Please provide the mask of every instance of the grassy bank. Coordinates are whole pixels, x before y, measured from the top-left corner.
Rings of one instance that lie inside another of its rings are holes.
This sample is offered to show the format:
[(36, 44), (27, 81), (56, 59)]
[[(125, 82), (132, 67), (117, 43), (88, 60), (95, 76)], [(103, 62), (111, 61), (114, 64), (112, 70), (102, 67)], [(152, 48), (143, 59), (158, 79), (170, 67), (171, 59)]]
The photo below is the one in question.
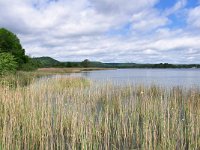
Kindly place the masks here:
[(14, 89), (9, 87), (3, 86), (0, 87), (0, 149), (182, 149), (200, 149), (200, 90), (196, 88), (186, 90), (176, 87), (169, 89), (165, 89), (153, 86), (152, 87), (134, 86), (121, 87), (116, 85), (106, 84), (100, 86), (81, 78), (54, 78), (56, 79), (43, 80), (26, 87), (22, 87), (18, 86)]
[(10, 74), (5, 76), (1, 76), (0, 79), (0, 85), (3, 86), (7, 86), (15, 88), (18, 87), (22, 87), (27, 86), (39, 79), (39, 78), (47, 76), (56, 75), (56, 73), (50, 72), (42, 72), (38, 71), (28, 72), (23, 71), (19, 71), (15, 74)]
[(10, 85), (8, 86), (13, 87), (20, 86), (20, 87), (29, 85), (39, 78), (47, 76), (58, 75), (69, 73), (79, 73), (85, 71), (106, 70), (110, 70), (113, 68), (41, 68), (35, 71), (25, 72), (27, 71), (19, 71), (15, 74), (11, 74), (4, 76), (0, 76), (0, 85)]
[(42, 73), (78, 73), (84, 71), (90, 71), (105, 70), (110, 70), (114, 68), (40, 68), (36, 71)]

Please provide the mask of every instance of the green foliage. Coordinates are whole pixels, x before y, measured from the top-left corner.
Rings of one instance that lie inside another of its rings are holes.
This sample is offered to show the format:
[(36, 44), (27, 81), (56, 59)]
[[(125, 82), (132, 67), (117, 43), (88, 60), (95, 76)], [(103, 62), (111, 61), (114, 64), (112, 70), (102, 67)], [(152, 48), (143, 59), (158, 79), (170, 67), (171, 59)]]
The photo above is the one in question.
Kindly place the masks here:
[(22, 65), (23, 64), (27, 62), (27, 57), (25, 55), (25, 51), (22, 47), (20, 43), (20, 41), (16, 35), (6, 29), (2, 28), (0, 28), (0, 53), (10, 53), (15, 57), (16, 61), (18, 64), (19, 69)]
[(12, 55), (8, 53), (0, 53), (0, 75), (4, 75), (10, 73), (14, 73), (16, 71), (17, 67), (17, 63), (13, 55)]
[(81, 66), (86, 68), (90, 66), (90, 61), (87, 59), (85, 59), (85, 60), (81, 62)]
[(61, 62), (58, 61), (50, 57), (39, 57), (37, 58), (33, 58), (33, 62), (34, 60), (36, 64), (37, 63), (40, 68), (53, 67), (61, 66), (62, 65)]
[(67, 62), (67, 66), (66, 64), (67, 67), (72, 67), (72, 63), (71, 62)]
[(37, 69), (40, 65), (40, 63), (33, 59), (27, 56), (26, 55), (27, 59), (26, 57), (27, 61), (27, 63), (23, 64), (22, 63), (21, 70), (26, 71), (32, 71)]

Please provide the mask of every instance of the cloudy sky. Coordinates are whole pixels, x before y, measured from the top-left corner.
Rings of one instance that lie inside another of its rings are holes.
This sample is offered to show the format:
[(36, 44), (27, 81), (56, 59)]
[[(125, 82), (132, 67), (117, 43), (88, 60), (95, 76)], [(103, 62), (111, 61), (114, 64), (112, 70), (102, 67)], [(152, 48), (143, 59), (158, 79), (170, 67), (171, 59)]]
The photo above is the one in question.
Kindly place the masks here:
[(33, 57), (44, 56), (49, 56), (62, 61), (79, 61), (87, 58), (91, 60), (106, 62), (125, 62), (148, 63), (200, 63), (200, 0), (0, 0), (0, 26), (8, 29), (18, 35), (27, 54)]

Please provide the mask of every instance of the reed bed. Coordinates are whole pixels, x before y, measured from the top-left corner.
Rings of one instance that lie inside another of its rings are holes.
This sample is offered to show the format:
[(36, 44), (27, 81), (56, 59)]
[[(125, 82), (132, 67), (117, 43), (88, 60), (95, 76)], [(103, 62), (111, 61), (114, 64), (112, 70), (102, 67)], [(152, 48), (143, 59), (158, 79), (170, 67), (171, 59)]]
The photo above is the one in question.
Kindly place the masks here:
[(155, 86), (146, 87), (144, 86), (121, 86), (109, 84), (99, 85), (81, 78), (52, 78), (54, 79), (43, 80), (25, 87), (10, 88), (9, 86), (0, 86), (0, 149), (13, 150), (28, 149), (32, 150), (41, 149), (51, 150), (56, 149), (103, 149), (107, 150), (112, 149), (140, 149), (149, 150), (153, 149), (164, 150), (180, 150), (187, 149), (196, 150), (200, 150), (200, 90), (197, 88), (189, 89), (185, 89), (178, 87), (168, 89)]

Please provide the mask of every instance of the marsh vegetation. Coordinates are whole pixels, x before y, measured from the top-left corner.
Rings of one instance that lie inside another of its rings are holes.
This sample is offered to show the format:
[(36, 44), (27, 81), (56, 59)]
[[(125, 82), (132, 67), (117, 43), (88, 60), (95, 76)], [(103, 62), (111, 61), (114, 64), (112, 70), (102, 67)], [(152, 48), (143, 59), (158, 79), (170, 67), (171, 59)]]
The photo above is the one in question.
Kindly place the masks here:
[(18, 85), (13, 87), (6, 84), (0, 85), (0, 149), (80, 149), (181, 149), (200, 149), (200, 91), (198, 88), (188, 89), (184, 89), (180, 87), (167, 88), (163, 88), (155, 86), (133, 86), (131, 85), (123, 86), (106, 83), (100, 85), (82, 78), (61, 78), (42, 80), (38, 82), (31, 81), (29, 85), (25, 86)]

